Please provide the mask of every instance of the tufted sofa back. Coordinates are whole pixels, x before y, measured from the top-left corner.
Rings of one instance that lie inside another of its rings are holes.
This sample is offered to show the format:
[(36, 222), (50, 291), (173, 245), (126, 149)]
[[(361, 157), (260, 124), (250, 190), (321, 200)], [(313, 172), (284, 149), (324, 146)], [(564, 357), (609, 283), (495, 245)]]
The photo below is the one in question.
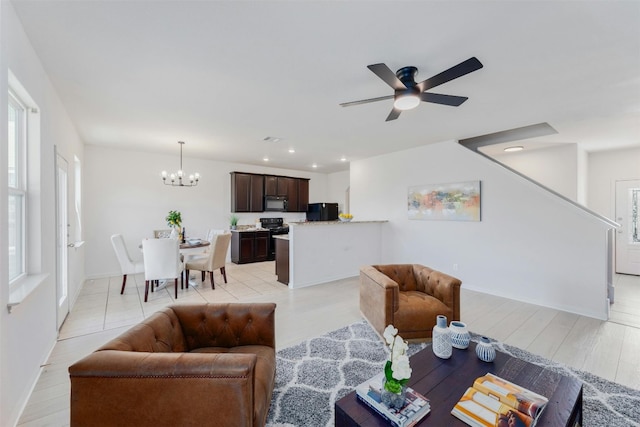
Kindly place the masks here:
[(187, 352), (187, 344), (178, 319), (172, 308), (166, 308), (149, 317), (149, 318), (131, 328), (116, 338), (103, 345), (98, 351), (105, 350), (133, 351), (138, 352)]
[(112, 350), (146, 352), (188, 352), (199, 348), (216, 347), (228, 348), (249, 345), (263, 345), (275, 348), (275, 330), (264, 326), (273, 324), (274, 310), (265, 310), (261, 304), (185, 304), (171, 306), (157, 312), (145, 320), (103, 346), (98, 350)]
[(391, 265), (374, 265), (373, 267), (397, 283), (401, 292), (414, 291), (419, 290), (417, 287), (416, 277), (415, 279), (413, 264), (393, 264)]
[(186, 340), (188, 351), (205, 347), (224, 347), (228, 348), (249, 345), (262, 345), (275, 348), (275, 329), (265, 326), (274, 324), (275, 304), (268, 304), (273, 306), (273, 310), (264, 310), (265, 304), (227, 304), (205, 305), (185, 305), (174, 305), (172, 309), (179, 320)]

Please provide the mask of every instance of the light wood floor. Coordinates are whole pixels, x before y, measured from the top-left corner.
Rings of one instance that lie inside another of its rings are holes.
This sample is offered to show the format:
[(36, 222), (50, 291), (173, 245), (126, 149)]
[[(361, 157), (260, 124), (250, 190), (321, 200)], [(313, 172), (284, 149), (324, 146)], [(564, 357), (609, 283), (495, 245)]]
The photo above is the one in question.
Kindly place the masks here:
[[(142, 274), (129, 277), (125, 295), (120, 295), (121, 276), (87, 281), (60, 332), (60, 338), (45, 366), (20, 420), (18, 426), (69, 426), (69, 395), (68, 366), (164, 306), (175, 303), (210, 302), (250, 302), (267, 301), (276, 302), (276, 340), (278, 350), (340, 327), (361, 319), (358, 304), (358, 278), (353, 278), (291, 291), (275, 279), (273, 261), (239, 266), (231, 263), (227, 267), (228, 284), (216, 273), (216, 289), (212, 291), (208, 282), (179, 291), (178, 299), (174, 301), (172, 286), (151, 294), (147, 303), (143, 303), (144, 281)], [(486, 335), (545, 357), (640, 390), (640, 276), (616, 276), (617, 301), (611, 315), (616, 322), (604, 322), (577, 315), (462, 289), (461, 296), (462, 319), (474, 332)]]

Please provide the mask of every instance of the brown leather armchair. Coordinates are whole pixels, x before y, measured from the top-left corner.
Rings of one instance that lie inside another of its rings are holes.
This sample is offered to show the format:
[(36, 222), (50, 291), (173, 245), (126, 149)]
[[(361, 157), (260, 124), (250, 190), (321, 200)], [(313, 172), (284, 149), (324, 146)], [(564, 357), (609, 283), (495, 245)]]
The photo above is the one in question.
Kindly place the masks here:
[(394, 265), (381, 265), (365, 266), (360, 269), (360, 310), (375, 330), (382, 335), (387, 325), (392, 324), (404, 339), (431, 338), (437, 315), (445, 315), (449, 321), (460, 320), (460, 280), (424, 266), (416, 264), (398, 264)]
[(71, 393), (71, 426), (201, 426), (205, 425), (244, 426), (264, 426), (269, 409), (274, 385), (276, 363), (275, 352), (275, 304), (271, 303), (237, 304), (206, 304), (170, 306), (154, 314), (70, 367)]

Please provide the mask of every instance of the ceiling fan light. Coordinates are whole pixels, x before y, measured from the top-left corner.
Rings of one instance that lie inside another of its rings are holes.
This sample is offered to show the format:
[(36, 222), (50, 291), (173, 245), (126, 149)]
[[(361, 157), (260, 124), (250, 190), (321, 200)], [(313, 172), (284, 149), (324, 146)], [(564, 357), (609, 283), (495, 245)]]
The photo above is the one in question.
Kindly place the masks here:
[(415, 94), (407, 94), (396, 97), (394, 103), (394, 108), (398, 109), (403, 111), (412, 109), (417, 107), (421, 101), (419, 96)]

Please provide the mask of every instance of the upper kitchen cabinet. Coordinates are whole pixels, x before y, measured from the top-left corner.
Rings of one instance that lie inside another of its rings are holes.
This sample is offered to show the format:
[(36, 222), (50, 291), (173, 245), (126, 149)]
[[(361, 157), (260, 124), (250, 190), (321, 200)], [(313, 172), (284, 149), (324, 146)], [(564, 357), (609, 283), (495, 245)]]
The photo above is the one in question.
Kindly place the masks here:
[(283, 183), (283, 187), (287, 189), (285, 195), (287, 196), (288, 204), (288, 212), (298, 212), (299, 210), (298, 182), (299, 181), (297, 178), (285, 177), (280, 177), (278, 181), (280, 185), (281, 180)]
[(306, 212), (308, 206), (309, 192), (309, 178), (301, 178), (271, 175), (263, 175), (239, 172), (231, 172), (231, 207), (233, 212), (263, 212), (264, 208), (264, 196), (283, 196), (287, 197), (288, 212)]
[(288, 196), (288, 180), (296, 178), (291, 178), (287, 177), (270, 175), (265, 175), (265, 196)]
[(277, 177), (272, 175), (265, 175), (264, 180), (265, 178), (265, 182), (264, 191), (265, 196), (277, 196), (279, 195), (277, 191)]
[(263, 175), (235, 172), (231, 172), (231, 212), (263, 212), (265, 180), (265, 176)]

